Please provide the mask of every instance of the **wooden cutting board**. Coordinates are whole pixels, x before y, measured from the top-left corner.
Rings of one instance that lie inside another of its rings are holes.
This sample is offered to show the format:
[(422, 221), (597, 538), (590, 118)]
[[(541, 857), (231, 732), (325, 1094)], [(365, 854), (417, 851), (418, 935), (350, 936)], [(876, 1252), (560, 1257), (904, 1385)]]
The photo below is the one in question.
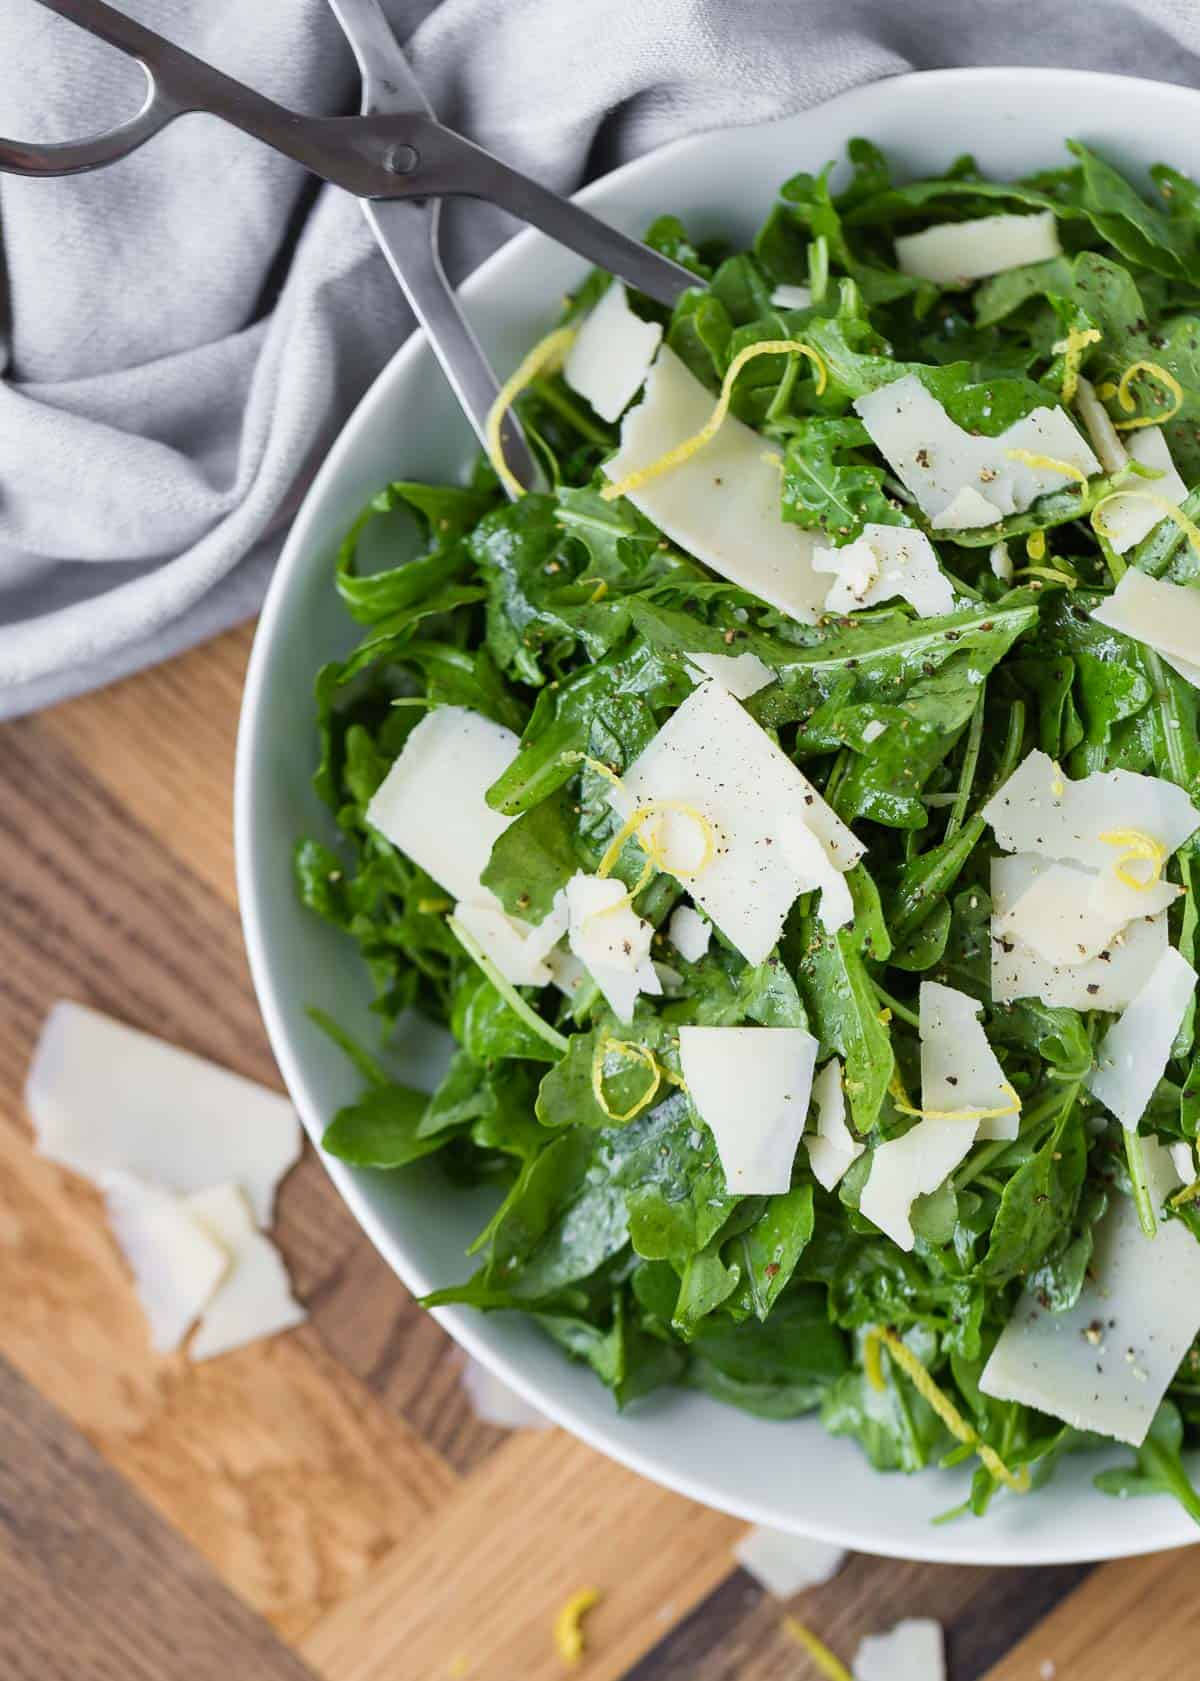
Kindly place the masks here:
[[(582, 1681), (814, 1681), (817, 1671), (782, 1628), (784, 1611), (732, 1564), (741, 1525), (645, 1483), (559, 1432), (507, 1434), (477, 1423), (458, 1386), (459, 1354), (385, 1267), (342, 1205), (310, 1149), (280, 1195), (278, 1236), (311, 1321), (298, 1331), (203, 1366), (152, 1357), (122, 1264), (89, 1186), (33, 1156), (20, 1093), (30, 1052), (50, 1002), (72, 996), (271, 1084), (278, 1084), (251, 991), (236, 914), (230, 825), (235, 720), (251, 632), (244, 629), (102, 693), (0, 728), (0, 1679), (27, 1681), (548, 1681), (567, 1672), (550, 1639), (554, 1613), (576, 1588), (598, 1588)], [(1101, 1567), (995, 1571), (852, 1558), (837, 1578), (786, 1607), (848, 1658), (863, 1635), (909, 1615), (936, 1615), (947, 1627), (952, 1681), (1180, 1681), (1200, 1674), (1200, 1605), (1191, 1553)]]

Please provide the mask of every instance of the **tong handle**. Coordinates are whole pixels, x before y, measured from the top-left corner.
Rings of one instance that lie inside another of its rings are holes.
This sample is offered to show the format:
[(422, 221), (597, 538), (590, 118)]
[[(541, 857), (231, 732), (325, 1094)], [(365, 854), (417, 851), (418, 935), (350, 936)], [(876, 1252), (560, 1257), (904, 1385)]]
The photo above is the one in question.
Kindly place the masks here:
[(145, 103), (135, 117), (109, 131), (74, 142), (42, 144), (0, 139), (0, 170), (27, 176), (56, 176), (84, 172), (117, 161), (137, 149), (180, 114), (200, 111), (212, 114), (300, 162), (315, 173), (363, 196), (371, 184), (387, 184), (387, 146), (382, 136), (366, 135), (356, 142), (348, 127), (359, 119), (314, 119), (296, 113), (241, 83), (100, 0), (36, 0), (43, 6), (138, 61), (149, 84)]

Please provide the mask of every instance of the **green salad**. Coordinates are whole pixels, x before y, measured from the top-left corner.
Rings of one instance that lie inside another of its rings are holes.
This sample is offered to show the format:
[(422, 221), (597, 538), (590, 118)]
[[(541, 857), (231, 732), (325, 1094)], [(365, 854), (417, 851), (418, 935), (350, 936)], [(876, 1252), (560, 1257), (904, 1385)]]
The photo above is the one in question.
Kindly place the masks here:
[[(1078, 143), (1066, 165), (1014, 184), (989, 181), (963, 156), (940, 178), (898, 185), (876, 146), (856, 140), (848, 169), (788, 179), (749, 251), (698, 241), (668, 215), (646, 237), (698, 279), (672, 312), (594, 272), (508, 383), (549, 488), (524, 494), (495, 450), (465, 485), (389, 484), (345, 537), (335, 582), (362, 640), (318, 675), (319, 789), (338, 836), (299, 844), (295, 868), (305, 904), (359, 942), (386, 1042), (370, 1051), (321, 1018), (364, 1076), (362, 1097), (331, 1119), (324, 1146), (350, 1163), (394, 1170), (434, 1155), (450, 1186), (495, 1185), (496, 1211), (472, 1247), (476, 1271), (428, 1300), (524, 1313), (628, 1407), (662, 1386), (686, 1386), (774, 1421), (814, 1412), (883, 1471), (972, 1463), (971, 1512), (1040, 1487), (1064, 1451), (1109, 1446), (1097, 1486), (1119, 1496), (1169, 1490), (1200, 1521), (1181, 1453), (1200, 1438), (1200, 1053), (1195, 1042), (1200, 793), (1200, 188), (1165, 164), (1136, 186)], [(449, 1027), (457, 1048), (436, 1092), (413, 1091), (388, 1074), (386, 1035), (410, 1009)]]

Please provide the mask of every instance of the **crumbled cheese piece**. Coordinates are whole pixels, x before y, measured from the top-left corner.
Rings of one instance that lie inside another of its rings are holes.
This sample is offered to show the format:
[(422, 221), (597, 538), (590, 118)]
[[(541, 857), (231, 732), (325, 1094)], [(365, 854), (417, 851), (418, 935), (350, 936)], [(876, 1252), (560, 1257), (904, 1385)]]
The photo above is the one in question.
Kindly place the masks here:
[(103, 1189), (110, 1227), (133, 1274), (135, 1286), (149, 1328), (152, 1347), (161, 1354), (176, 1351), (217, 1288), (229, 1266), (230, 1257), (224, 1246), (196, 1223), (178, 1197), (127, 1173), (115, 1172), (104, 1176)]
[(504, 977), (514, 985), (546, 985), (552, 980), (552, 972), (546, 960), (549, 952), (567, 930), (566, 898), (560, 893), (551, 911), (541, 924), (529, 925), (510, 917), (496, 904), (474, 904), (460, 901), (455, 908), (455, 919), (461, 923)]
[(874, 719), (865, 724), (862, 730), (862, 739), (864, 743), (869, 745), (886, 733), (888, 726), (882, 720)]
[(661, 324), (642, 320), (630, 307), (625, 286), (615, 279), (582, 323), (570, 347), (563, 368), (563, 378), (569, 386), (583, 396), (597, 414), (606, 422), (615, 422), (641, 388), (663, 337)]
[(1200, 593), (1194, 588), (1154, 578), (1132, 567), (1122, 576), (1113, 595), (1092, 610), (1092, 619), (1156, 650), (1184, 679), (1200, 689)]
[(704, 682), (676, 710), (626, 772), (609, 799), (627, 819), (638, 805), (659, 802), (656, 830), (665, 859), (696, 861), (698, 829), (704, 824), (712, 838), (711, 859), (683, 881), (689, 893), (732, 944), (752, 964), (764, 961), (778, 940), (785, 919), (806, 878), (779, 839), (786, 819), (796, 817), (816, 835), (835, 871), (844, 872), (857, 863), (865, 849), (792, 762), (735, 699), (714, 682)]
[(854, 915), (853, 900), (844, 875), (831, 860), (818, 837), (799, 814), (791, 813), (780, 818), (777, 839), (787, 861), (796, 870), (799, 894), (821, 890), (817, 917), (830, 933), (852, 922)]
[(479, 885), (494, 844), (512, 820), (487, 806), (485, 793), (512, 761), (519, 746), (518, 736), (504, 726), (462, 706), (442, 705), (429, 712), (408, 736), (402, 751), (367, 806), (366, 820), (458, 900), (496, 905), (498, 901)]
[(1149, 975), (1167, 943), (1167, 912), (1134, 920), (1094, 959), (1067, 966), (1056, 966), (1038, 953), (1008, 925), (1008, 932), (998, 931), (1013, 907), (1048, 866), (1046, 859), (1033, 853), (1018, 853), (991, 860), (991, 893), (993, 909), (993, 929), (991, 941), (991, 993), (994, 1004), (1033, 996), (1051, 1005), (1084, 1010), (1118, 1011), (1131, 1002)]
[[(781, 518), (779, 456), (757, 432), (729, 414), (709, 443), (682, 463), (628, 493), (628, 499), (673, 541), (721, 576), (749, 590), (780, 611), (808, 624), (817, 621), (825, 588), (811, 566), (814, 538)], [(655, 462), (678, 443), (696, 434), (709, 419), (714, 398), (668, 347), (662, 347), (646, 381), (644, 400), (625, 415), (619, 450), (602, 468), (614, 483)]]
[(585, 967), (620, 1020), (631, 1020), (637, 994), (661, 995), (662, 986), (649, 955), (654, 928), (633, 910), (622, 881), (577, 872), (567, 883), (565, 891), (568, 916), (568, 942), (571, 952)]
[(826, 1191), (833, 1191), (850, 1166), (863, 1152), (865, 1145), (851, 1134), (845, 1122), (845, 1104), (841, 1063), (834, 1057), (819, 1072), (813, 1082), (812, 1099), (816, 1107), (818, 1120), (816, 1133), (805, 1133), (804, 1141), (814, 1176)]
[(1008, 213), (936, 225), (915, 234), (898, 236), (895, 240), (896, 261), (901, 272), (948, 287), (962, 285), (1026, 264), (1046, 261), (1062, 254), (1054, 211), (1046, 210), (1030, 214)]
[(1004, 850), (1037, 853), (1045, 857), (1078, 862), (1101, 872), (1112, 864), (1121, 847), (1102, 837), (1129, 830), (1148, 836), (1169, 855), (1200, 825), (1200, 814), (1181, 787), (1162, 778), (1116, 769), (1073, 780), (1065, 778), (1059, 767), (1039, 749), (1029, 754), (982, 809), (1000, 845)]
[(513, 1390), (480, 1361), (469, 1356), (461, 1373), (461, 1384), (468, 1396), (475, 1414), (482, 1422), (507, 1430), (529, 1429), (544, 1430), (552, 1428), (552, 1421)]
[(1174, 1040), (1189, 1004), (1194, 999), (1197, 977), (1195, 970), (1176, 949), (1167, 947), (1140, 992), (1109, 1029), (1097, 1051), (1095, 1066), (1087, 1079), (1090, 1090), (1128, 1130), (1136, 1128), (1166, 1068)]
[(1006, 516), (1027, 509), (1038, 497), (1076, 481), (1069, 475), (1013, 457), (1010, 451), (1021, 451), (1065, 463), (1088, 476), (1100, 471), (1099, 462), (1062, 408), (1039, 407), (995, 437), (976, 436), (958, 425), (915, 375), (908, 374), (855, 400), (854, 405), (875, 444), (931, 522), (951, 507), (960, 490), (982, 486), (988, 500)]
[(923, 618), (952, 612), (954, 599), (951, 582), (939, 567), (936, 553), (925, 534), (915, 529), (871, 522), (866, 524), (859, 539), (840, 548), (816, 548), (812, 564), (818, 572), (833, 574), (837, 579), (824, 600), (829, 612), (846, 613), (868, 608), (898, 596), (908, 601)]
[(975, 1137), (982, 1139), (1014, 1139), (1018, 1136), (1020, 1104), (978, 1020), (981, 1004), (963, 992), (940, 983), (924, 981), (919, 990), (919, 1021), (922, 1110), (943, 1112), (1003, 1110), (1001, 1114), (981, 1114)]
[[(1137, 479), (1130, 484), (1131, 491), (1151, 492), (1155, 497), (1177, 507), (1186, 499), (1188, 488), (1176, 469), (1161, 427), (1153, 426), (1130, 432), (1126, 446), (1129, 455), (1140, 464), (1157, 470), (1163, 476), (1150, 480)], [(1164, 517), (1161, 509), (1137, 494), (1119, 495), (1105, 502), (1098, 517), (1102, 522), (1104, 535), (1116, 553), (1123, 554), (1143, 539)]]
[(934, 1620), (921, 1618), (903, 1620), (887, 1633), (865, 1638), (860, 1644), (853, 1665), (854, 1681), (946, 1681), (944, 1637), (941, 1625)]
[(1091, 382), (1084, 375), (1078, 375), (1075, 402), (1097, 456), (1105, 472), (1111, 475), (1120, 471), (1128, 465), (1129, 455), (1106, 410), (1100, 401)]
[(1194, 1182), (1197, 1176), (1197, 1160), (1194, 1145), (1189, 1142), (1177, 1142), (1167, 1146), (1170, 1158), (1182, 1185), (1189, 1186)]
[(1111, 864), (1105, 872), (1090, 871), (1069, 863), (1047, 862), (1003, 916), (993, 920), (993, 934), (1018, 938), (1053, 966), (1072, 966), (1087, 962), (1111, 947), (1114, 939), (1135, 918), (1156, 914), (1174, 902), (1183, 889), (1162, 879), (1140, 891), (1119, 880)]
[(703, 653), (689, 653), (684, 656), (688, 663), (719, 684), (740, 701), (748, 698), (775, 680), (775, 672), (753, 653), (748, 651), (737, 655), (726, 655)]
[[(1092, 1430), (1138, 1446), (1143, 1441), (1164, 1394), (1200, 1325), (1200, 1247), (1186, 1226), (1176, 1220), (1161, 1223), (1152, 1241), (1142, 1232), (1133, 1200), (1113, 1189), (1108, 1210), (1095, 1228), (1092, 1258), (1077, 1305), (1066, 1312), (1050, 1312), (1029, 1292), (1020, 1299), (981, 1376), (980, 1390), (994, 1398), (1033, 1406), (1082, 1430)], [(1147, 1183), (1157, 1211), (1178, 1184), (1169, 1154), (1153, 1137), (1141, 1139)]]
[(781, 283), (771, 293), (771, 302), (780, 308), (787, 309), (801, 309), (810, 307), (812, 303), (811, 289), (805, 285)]
[(188, 1350), (194, 1361), (215, 1357), (304, 1323), (307, 1314), (292, 1296), (287, 1271), (276, 1247), (255, 1227), (250, 1206), (239, 1186), (228, 1184), (193, 1193), (183, 1200), (185, 1209), (198, 1226), (229, 1253), (230, 1268), (205, 1308)]
[(993, 545), (989, 552), (989, 566), (995, 577), (1007, 585), (1012, 585), (1014, 572), (1012, 560), (1007, 542), (1002, 540)]
[(998, 523), (1004, 516), (1000, 507), (972, 486), (966, 484), (955, 495), (947, 506), (929, 521), (934, 530), (952, 531), (984, 527)]
[(690, 906), (680, 905), (673, 912), (668, 925), (668, 937), (683, 958), (690, 963), (698, 962), (707, 952), (711, 939), (711, 925)]
[(978, 1133), (979, 1121), (924, 1119), (916, 1122), (908, 1132), (879, 1144), (872, 1151), (870, 1171), (861, 1195), (860, 1211), (906, 1252), (913, 1250), (915, 1239), (910, 1219), (912, 1205), (917, 1197), (937, 1190), (970, 1149)]
[(125, 1172), (169, 1190), (189, 1192), (228, 1178), (240, 1183), (249, 1194), (259, 1225), (268, 1226), (277, 1184), (299, 1157), (303, 1134), (288, 1099), (210, 1062), (71, 1001), (59, 1001), (49, 1013), (28, 1074), (25, 1094), (39, 1153), (99, 1184), (108, 1172)]
[(730, 1195), (774, 1195), (789, 1190), (796, 1149), (805, 1126), (818, 1041), (803, 1028), (680, 1026), (681, 1069), (693, 1105), (714, 1136)]
[(782, 1600), (790, 1598), (805, 1589), (828, 1581), (840, 1570), (847, 1556), (843, 1548), (814, 1538), (762, 1526), (749, 1530), (734, 1547), (734, 1556), (740, 1566), (774, 1598)]

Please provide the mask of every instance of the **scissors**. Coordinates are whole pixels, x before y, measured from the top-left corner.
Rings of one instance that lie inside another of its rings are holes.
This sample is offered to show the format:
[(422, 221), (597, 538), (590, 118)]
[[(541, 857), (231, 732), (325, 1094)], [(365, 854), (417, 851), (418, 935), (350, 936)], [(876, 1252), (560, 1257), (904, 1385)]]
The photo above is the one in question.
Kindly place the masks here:
[[(137, 115), (108, 131), (75, 142), (32, 144), (0, 138), (0, 171), (33, 177), (63, 176), (101, 168), (131, 154), (179, 116), (195, 111), (214, 115), (305, 166), (309, 171), (359, 197), (364, 214), (481, 443), (500, 386), (446, 279), (439, 253), (440, 200), (459, 195), (492, 202), (668, 307), (689, 288), (702, 284), (694, 274), (526, 176), (438, 121), (393, 34), (379, 0), (329, 0), (353, 51), (363, 80), (360, 116), (316, 118), (290, 110), (203, 61), (100, 0), (36, 0), (139, 62), (147, 81), (146, 97)], [(501, 448), (515, 479), (527, 489), (539, 483), (539, 472), (515, 413), (510, 409), (501, 426)]]

